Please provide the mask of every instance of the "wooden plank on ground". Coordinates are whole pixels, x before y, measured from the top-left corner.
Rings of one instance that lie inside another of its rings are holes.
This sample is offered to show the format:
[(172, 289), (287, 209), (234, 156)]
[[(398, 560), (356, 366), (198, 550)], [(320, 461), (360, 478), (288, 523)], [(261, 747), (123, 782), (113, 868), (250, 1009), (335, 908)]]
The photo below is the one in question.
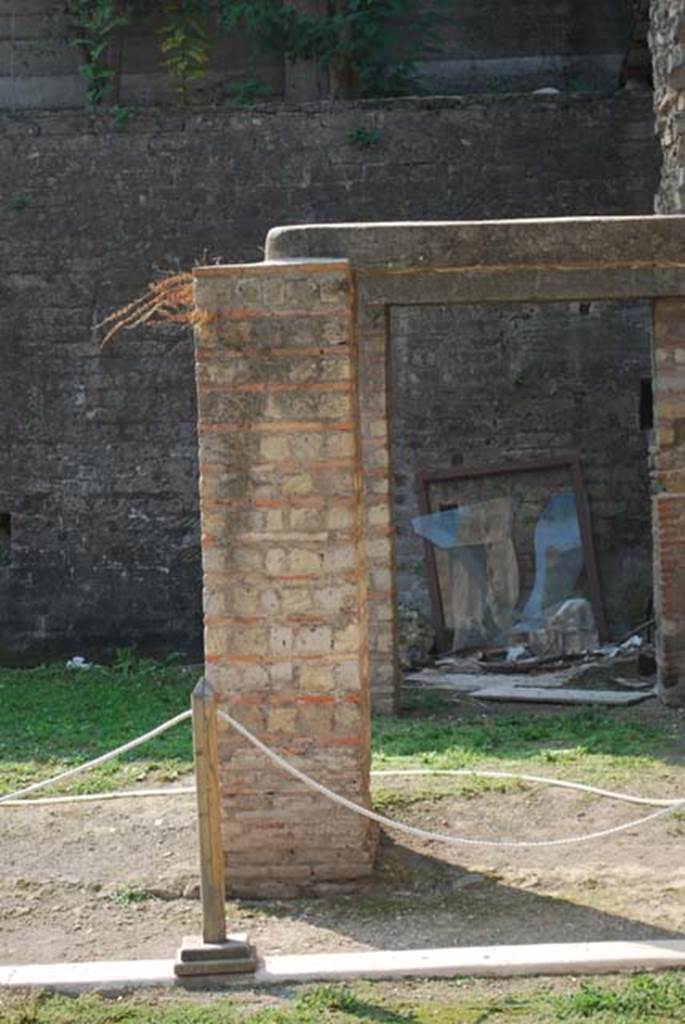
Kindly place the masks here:
[(408, 674), (404, 677), (406, 682), (427, 687), (433, 686), (468, 693), (484, 688), (489, 689), (493, 687), (511, 687), (556, 688), (563, 687), (567, 680), (567, 675), (563, 673), (548, 673), (532, 678), (528, 675), (518, 675), (504, 674), (500, 676), (494, 676), (490, 673), (486, 674), (421, 672)]
[[(418, 684), (425, 687), (438, 687), (447, 688), (460, 692), (469, 692), (482, 687), (486, 682), (482, 676), (457, 673), (419, 672), (407, 674), (404, 678), (407, 683)], [(490, 683), (489, 677), (486, 683)]]
[(480, 700), (519, 702), (541, 702), (565, 704), (606, 705), (625, 706), (634, 704), (656, 695), (656, 690), (623, 692), (611, 690), (597, 690), (511, 686), (500, 683), (496, 686), (489, 686), (472, 692), (472, 696)]

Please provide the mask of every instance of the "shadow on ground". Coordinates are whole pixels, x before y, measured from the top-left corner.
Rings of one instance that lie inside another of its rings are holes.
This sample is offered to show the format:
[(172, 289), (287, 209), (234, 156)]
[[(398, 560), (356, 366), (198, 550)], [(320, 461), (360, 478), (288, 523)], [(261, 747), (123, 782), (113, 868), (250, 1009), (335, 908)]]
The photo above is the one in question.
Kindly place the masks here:
[(658, 926), (617, 913), (611, 913), (563, 898), (543, 894), (509, 885), (494, 878), (410, 849), (384, 835), (377, 879), (360, 892), (334, 898), (239, 904), (248, 918), (253, 913), (260, 932), (266, 919), (336, 933), (353, 943), (390, 949), (476, 945), (683, 938), (685, 930)]

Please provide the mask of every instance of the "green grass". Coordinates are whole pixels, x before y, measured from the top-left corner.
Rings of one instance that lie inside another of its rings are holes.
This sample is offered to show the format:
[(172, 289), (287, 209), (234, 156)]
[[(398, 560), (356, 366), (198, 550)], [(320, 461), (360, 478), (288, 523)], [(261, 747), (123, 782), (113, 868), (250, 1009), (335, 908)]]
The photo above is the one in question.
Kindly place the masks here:
[(592, 708), (533, 716), (527, 709), (518, 713), (481, 716), (448, 717), (444, 714), (421, 718), (377, 720), (374, 727), (374, 768), (383, 769), (414, 767), (440, 769), (466, 769), (487, 766), (508, 770), (517, 768), (523, 772), (553, 774), (589, 781), (603, 780), (605, 784), (640, 775), (669, 774), (664, 755), (675, 761), (683, 757), (679, 746), (679, 724), (675, 717), (671, 724), (646, 723), (630, 712)]
[[(177, 666), (133, 657), (123, 651), (113, 666), (79, 670), (56, 665), (28, 670), (0, 669), (0, 793), (12, 791), (105, 753), (187, 709), (196, 677)], [(49, 791), (57, 793), (103, 792), (144, 781), (152, 785), (171, 781), (192, 769), (191, 731), (189, 722), (183, 722), (162, 736), (116, 760)]]
[(434, 802), (447, 798), (474, 799), (485, 794), (494, 793), (500, 794), (524, 791), (530, 787), (525, 783), (514, 779), (491, 779), (475, 777), (433, 779), (427, 775), (424, 781), (414, 780), (409, 789), (405, 780), (400, 779), (392, 780), (398, 788), (389, 788), (380, 780), (375, 780), (373, 787), (373, 805), (376, 810), (387, 815), (417, 803)]
[(685, 978), (680, 974), (669, 973), (662, 975), (639, 975), (620, 985), (612, 985), (583, 982), (576, 992), (552, 1000), (552, 1006), (556, 1005), (560, 1020), (571, 1021), (618, 1022), (641, 1022), (680, 1021), (685, 1020)]
[(521, 981), (491, 983), (474, 980), (379, 983), (362, 982), (346, 985), (323, 985), (256, 994), (237, 992), (229, 996), (196, 996), (146, 993), (110, 1000), (91, 995), (79, 998), (0, 996), (0, 1018), (4, 1024), (487, 1024), (559, 1024), (660, 1024), (685, 1020), (685, 979), (676, 972), (588, 982), (560, 980), (553, 983)]
[[(380, 769), (421, 767), (438, 769), (492, 767), (558, 775), (607, 784), (675, 778), (671, 764), (682, 757), (677, 748), (677, 724), (644, 723), (634, 712), (596, 709), (533, 715), (526, 711), (515, 714), (449, 716), (444, 709), (432, 706), (430, 715), (375, 720), (373, 734), (373, 767)], [(190, 695), (197, 675), (171, 663), (161, 664), (121, 651), (114, 665), (82, 671), (55, 665), (30, 670), (0, 669), (0, 793), (7, 793), (102, 754), (188, 708)], [(188, 721), (150, 743), (56, 788), (55, 793), (103, 792), (140, 783), (161, 785), (192, 771), (191, 730)], [(472, 781), (454, 782), (455, 791), (470, 797), (497, 789), (497, 785)]]

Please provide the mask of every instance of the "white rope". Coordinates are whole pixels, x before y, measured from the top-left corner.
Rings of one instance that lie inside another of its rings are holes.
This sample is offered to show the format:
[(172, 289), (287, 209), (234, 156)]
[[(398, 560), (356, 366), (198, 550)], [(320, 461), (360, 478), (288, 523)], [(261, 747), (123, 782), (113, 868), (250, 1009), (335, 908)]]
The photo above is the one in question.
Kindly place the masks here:
[(498, 840), (478, 839), (433, 832), (393, 820), (366, 808), (336, 793), (307, 775), (271, 749), (241, 724), (220, 708), (217, 713), (240, 734), (278, 766), (310, 788), (320, 793), (332, 801), (360, 815), (385, 826), (426, 840), (441, 842), (448, 845), (459, 846), (464, 845), (503, 848), (523, 848), (557, 846), (586, 842), (631, 829), (670, 813), (677, 807), (685, 805), (685, 799), (679, 800), (671, 806), (661, 808), (641, 818), (623, 824), (584, 835), (545, 840)]
[[(458, 770), (436, 769), (390, 769), (386, 770), (373, 770), (369, 773), (373, 779), (400, 777), (450, 777), (500, 779), (509, 779), (581, 791), (618, 801), (648, 806), (667, 807), (677, 807), (682, 803), (680, 799), (641, 797), (609, 790), (578, 782), (549, 777), (495, 770), (463, 769)], [(136, 790), (118, 790), (108, 792), (28, 799), (14, 799), (12, 795), (2, 801), (5, 806), (35, 806), (130, 798), (161, 797), (194, 794), (196, 791), (194, 785), (154, 789)]]
[(0, 805), (17, 800), (35, 791), (48, 787), (105, 763), (137, 747), (163, 733), (190, 717), (192, 713), (190, 709), (179, 714), (144, 734), (92, 760), (60, 773), (50, 778), (36, 782), (13, 793), (0, 797)]
[(4, 802), (4, 806), (11, 807), (29, 807), (58, 804), (101, 801), (126, 798), (167, 797), (165, 796), (185, 795), (197, 792), (193, 785), (183, 787), (136, 790), (118, 790), (100, 793), (79, 794), (29, 799), (8, 799)]
[[(464, 769), (390, 769), (370, 771), (371, 779), (380, 779), (398, 777), (450, 777), (500, 779), (509, 779), (581, 791), (618, 801), (648, 806), (667, 807), (676, 807), (680, 805), (680, 799), (644, 797), (621, 793), (582, 783), (550, 777), (496, 770)], [(108, 792), (37, 798), (31, 800), (4, 798), (4, 806), (37, 806), (130, 798), (162, 797), (193, 794), (197, 791), (193, 785), (154, 789), (132, 790), (117, 790)]]
[[(160, 797), (191, 794), (195, 792), (195, 786), (141, 790), (123, 790), (104, 793), (70, 795), (35, 799), (28, 801), (22, 798), (30, 793), (49, 786), (104, 763), (148, 741), (191, 716), (191, 711), (185, 711), (143, 735), (99, 757), (51, 778), (33, 784), (23, 789), (0, 798), (0, 806), (29, 806), (83, 802), (129, 798)], [(391, 769), (370, 771), (373, 778), (410, 777), (447, 777), (509, 779), (576, 790), (623, 802), (672, 809), (684, 805), (683, 799), (665, 799), (635, 796), (572, 781), (549, 777), (495, 770), (463, 769)], [(257, 745), (283, 768), (315, 787), (319, 787), (324, 794), (368, 816), (375, 814), (348, 801), (310, 779), (264, 745), (247, 730), (224, 712), (220, 713), (231, 725)], [(554, 843), (587, 841), (604, 833), (597, 833), (586, 836), (560, 840), (539, 841), (522, 845), (549, 845)], [(646, 818), (616, 828), (610, 831), (619, 831), (651, 819), (651, 815)], [(482, 842), (456, 837), (442, 837), (443, 841), (447, 838), (451, 838), (456, 842)], [(394, 823), (394, 827), (417, 831), (411, 826)], [(381, 816), (375, 816), (386, 823), (391, 821)], [(495, 841), (483, 840), (483, 844), (492, 845)]]
[(397, 776), (445, 776), (519, 780), (533, 783), (577, 790), (619, 801), (647, 806), (676, 807), (683, 803), (682, 799), (642, 797), (612, 791), (586, 784), (549, 777), (495, 770), (462, 769), (458, 770), (424, 769), (402, 769), (400, 770), (375, 770), (370, 773), (372, 777), (377, 778)]

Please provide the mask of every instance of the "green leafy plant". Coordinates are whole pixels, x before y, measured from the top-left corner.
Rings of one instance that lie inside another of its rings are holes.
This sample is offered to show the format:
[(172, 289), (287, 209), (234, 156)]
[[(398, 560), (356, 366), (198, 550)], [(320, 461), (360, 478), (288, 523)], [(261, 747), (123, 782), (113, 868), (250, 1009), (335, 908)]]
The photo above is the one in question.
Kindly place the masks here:
[(111, 109), (112, 122), (115, 128), (124, 128), (128, 123), (134, 114), (133, 109), (129, 107), (120, 105), (114, 105)]
[(209, 42), (206, 4), (197, 0), (167, 0), (162, 9), (163, 21), (158, 31), (163, 59), (163, 67), (176, 77), (181, 97), (185, 102), (187, 98), (189, 84), (203, 77), (209, 58)]
[(122, 4), (115, 0), (66, 0), (64, 10), (70, 26), (69, 43), (79, 48), (84, 59), (80, 71), (86, 86), (86, 94), (90, 103), (95, 106), (101, 103), (107, 93), (116, 71), (108, 64), (108, 54), (113, 33), (129, 24), (131, 19), (131, 8), (128, 3)]
[(237, 105), (246, 106), (255, 102), (265, 94), (265, 86), (255, 77), (250, 77), (229, 87), (227, 94), (230, 100)]
[(408, 0), (336, 0), (328, 13), (320, 15), (303, 13), (278, 0), (219, 0), (219, 22), (225, 28), (241, 28), (263, 48), (293, 61), (316, 59), (332, 73), (335, 92), (344, 96), (396, 95), (415, 87), (415, 64), (409, 59), (392, 65), (388, 59), (406, 32), (401, 23), (401, 17), (412, 14), (412, 39), (420, 38), (424, 50), (432, 45), (434, 30), (440, 18), (435, 9), (415, 11)]
[[(187, 100), (189, 84), (203, 78), (207, 69), (212, 28), (244, 31), (262, 49), (290, 61), (315, 60), (330, 73), (332, 94), (344, 97), (397, 95), (416, 90), (416, 68), (412, 59), (397, 59), (406, 37), (406, 17), (411, 17), (411, 41), (427, 52), (436, 42), (435, 30), (441, 19), (438, 9), (446, 0), (437, 0), (430, 8), (415, 10), (410, 0), (332, 0), (318, 13), (305, 13), (280, 0), (78, 0), (61, 0), (60, 10), (67, 19), (67, 42), (79, 48), (83, 56), (81, 70), (89, 102), (95, 107), (116, 90), (111, 89), (118, 70), (111, 65), (110, 49), (114, 33), (133, 23), (154, 18), (162, 55), (162, 66), (177, 79), (181, 98)], [(254, 78), (235, 88), (235, 102), (252, 103), (260, 88)]]
[(364, 127), (359, 127), (350, 131), (348, 138), (349, 144), (362, 148), (368, 148), (376, 144), (380, 138), (380, 131), (377, 129), (371, 129)]

